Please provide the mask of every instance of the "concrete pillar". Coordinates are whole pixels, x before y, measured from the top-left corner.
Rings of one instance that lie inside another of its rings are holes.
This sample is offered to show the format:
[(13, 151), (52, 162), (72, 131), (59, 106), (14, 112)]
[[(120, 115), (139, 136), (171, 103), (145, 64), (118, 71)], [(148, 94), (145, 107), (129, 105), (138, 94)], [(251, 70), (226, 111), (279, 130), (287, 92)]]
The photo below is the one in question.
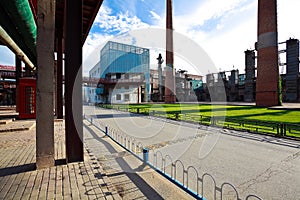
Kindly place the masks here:
[(54, 166), (55, 162), (54, 157), (54, 127), (53, 104), (53, 94), (54, 90), (53, 86), (54, 76), (54, 43), (55, 21), (55, 0), (43, 1), (39, 0), (38, 2), (37, 35), (37, 90), (36, 109), (37, 115), (36, 124), (36, 165), (38, 169)]
[(167, 0), (167, 8), (166, 37), (166, 69), (165, 88), (165, 103), (175, 103), (176, 101), (176, 96), (175, 77), (174, 61), (173, 46), (173, 32), (172, 13), (172, 0)]
[(256, 91), (256, 106), (274, 106), (279, 105), (278, 83), (279, 79), (278, 58), (278, 44), (277, 21), (277, 0), (258, 0), (258, 41), (256, 45), (256, 48), (258, 52), (257, 70)]
[(56, 80), (56, 111), (57, 119), (63, 119), (63, 98), (62, 89), (63, 85), (62, 78), (62, 65), (63, 61), (62, 42), (62, 34), (61, 37), (58, 37), (57, 42), (57, 61)]
[(81, 161), (83, 161), (83, 133), (82, 110), (82, 67), (81, 69), (82, 61), (82, 0), (66, 0), (66, 21), (65, 66), (65, 111), (66, 133), (66, 149), (67, 163)]

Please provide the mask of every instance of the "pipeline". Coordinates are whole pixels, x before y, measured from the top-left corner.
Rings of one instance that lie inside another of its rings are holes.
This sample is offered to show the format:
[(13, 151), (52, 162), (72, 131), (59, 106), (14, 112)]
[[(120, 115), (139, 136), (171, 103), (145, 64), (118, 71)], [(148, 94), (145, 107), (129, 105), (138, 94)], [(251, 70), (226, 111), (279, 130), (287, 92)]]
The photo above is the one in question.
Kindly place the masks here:
[(0, 24), (2, 27), (10, 37), (17, 45), (27, 56), (31, 61), (31, 62), (35, 64), (37, 55), (36, 50), (36, 45), (37, 29), (36, 25), (31, 9), (29, 2), (26, 0), (12, 0), (8, 1), (0, 0)]
[(2, 27), (1, 25), (0, 27), (0, 40), (12, 51), (28, 66), (32, 69), (34, 69), (34, 65), (25, 54), (19, 47), (12, 39)]

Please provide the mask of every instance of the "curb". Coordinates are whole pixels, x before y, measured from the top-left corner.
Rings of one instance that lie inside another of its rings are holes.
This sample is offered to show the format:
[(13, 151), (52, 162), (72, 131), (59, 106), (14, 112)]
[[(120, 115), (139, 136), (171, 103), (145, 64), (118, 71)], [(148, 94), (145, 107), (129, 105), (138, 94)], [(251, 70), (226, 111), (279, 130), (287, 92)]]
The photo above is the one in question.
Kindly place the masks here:
[(13, 128), (0, 129), (0, 133), (7, 132), (23, 131), (25, 131), (33, 129), (36, 125), (35, 121), (31, 126), (27, 127)]

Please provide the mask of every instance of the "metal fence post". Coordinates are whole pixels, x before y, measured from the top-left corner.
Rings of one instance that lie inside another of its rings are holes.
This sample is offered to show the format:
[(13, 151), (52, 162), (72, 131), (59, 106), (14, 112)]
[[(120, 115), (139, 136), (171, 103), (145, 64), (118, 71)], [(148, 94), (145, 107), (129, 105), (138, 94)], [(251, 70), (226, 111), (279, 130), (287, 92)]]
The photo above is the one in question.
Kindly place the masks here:
[(147, 148), (143, 148), (143, 159), (145, 163), (148, 163), (149, 161), (149, 149)]
[(211, 125), (214, 126), (216, 125), (215, 117), (213, 117), (215, 116), (211, 117)]
[(108, 127), (106, 125), (105, 130), (105, 135), (108, 135)]

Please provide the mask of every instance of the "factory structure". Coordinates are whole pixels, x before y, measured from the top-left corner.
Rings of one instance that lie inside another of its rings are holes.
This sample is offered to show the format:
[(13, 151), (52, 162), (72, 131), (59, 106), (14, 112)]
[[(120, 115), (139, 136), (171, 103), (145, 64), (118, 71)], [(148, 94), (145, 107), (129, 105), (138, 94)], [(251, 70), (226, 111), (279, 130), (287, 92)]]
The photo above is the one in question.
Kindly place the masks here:
[[(156, 69), (150, 69), (149, 49), (109, 41), (103, 48), (100, 53), (100, 61), (89, 71), (89, 79), (96, 79), (96, 84), (92, 85), (85, 83), (83, 89), (83, 99), (84, 103), (132, 103), (155, 102), (165, 102), (166, 98), (165, 89), (166, 73), (165, 66), (161, 67), (164, 62), (161, 55), (158, 56), (158, 65)], [(227, 102), (256, 102), (257, 90), (257, 50), (245, 50), (245, 69), (244, 73), (236, 69), (214, 73), (206, 74), (204, 79), (201, 75), (190, 74), (184, 69), (174, 70), (176, 102), (184, 102), (211, 101), (211, 93), (218, 90), (220, 87), (225, 88)], [(299, 61), (299, 39), (291, 39), (279, 44), (285, 44), (285, 49), (279, 50), (279, 54), (285, 54), (285, 63), (279, 63), (280, 66), (285, 66), (285, 70), (280, 75), (282, 102), (300, 102), (300, 84)], [(14, 105), (16, 93), (15, 70), (15, 66), (0, 66), (0, 105)], [(25, 67), (22, 71), (23, 76), (26, 76)], [(212, 100), (217, 101), (217, 95)]]
[(100, 61), (89, 71), (89, 79), (97, 79), (97, 87), (85, 87), (83, 95), (86, 102), (93, 103), (135, 103), (148, 102), (150, 99), (150, 72), (149, 53), (149, 49), (139, 47), (110, 41), (102, 48), (100, 55)]
[[(210, 74), (206, 74), (206, 83), (203, 84), (203, 88), (201, 90), (200, 96), (198, 96), (198, 101), (210, 101), (210, 95), (209, 91), (212, 91), (212, 89), (208, 90), (209, 87), (214, 88), (225, 87), (227, 101), (232, 102), (236, 101), (241, 102), (255, 102), (257, 98), (257, 76), (259, 72), (257, 70), (259, 67), (256, 66), (257, 60), (256, 50), (245, 50), (245, 73), (240, 74), (239, 70), (234, 69), (230, 71), (223, 71), (218, 73)], [(285, 53), (286, 63), (278, 63), (282, 66), (285, 66), (285, 73), (279, 74), (278, 82), (276, 82), (276, 86), (281, 94), (283, 102), (300, 102), (300, 83), (299, 60), (299, 39), (290, 39), (285, 42), (286, 44), (286, 49), (281, 50), (277, 53)], [(268, 71), (267, 71), (264, 79), (268, 79), (272, 74), (268, 75)]]
[[(101, 51), (100, 61), (90, 70), (89, 77), (98, 81), (96, 87), (85, 87), (84, 101), (92, 103), (131, 103), (154, 102), (165, 102), (166, 97), (165, 92), (166, 70), (162, 68), (163, 60), (160, 54), (158, 58), (158, 69), (150, 69), (149, 64), (149, 49), (113, 42), (108, 42)], [(257, 59), (256, 50), (245, 50), (245, 72), (243, 73), (236, 69), (228, 71), (222, 71), (205, 75), (205, 82), (201, 75), (190, 74), (185, 70), (175, 70), (175, 82), (176, 102), (184, 102), (211, 101), (211, 92), (218, 91), (219, 87), (225, 87), (226, 99), (229, 102), (255, 102), (257, 95)], [(300, 102), (300, 83), (299, 60), (299, 39), (290, 39), (285, 42), (287, 47), (278, 53), (285, 53), (286, 63), (280, 63), (281, 66), (285, 65), (285, 73), (280, 74), (281, 85), (280, 90), (283, 102)]]
[[(96, 86), (86, 85), (83, 90), (83, 98), (85, 103), (138, 103), (154, 101), (157, 102), (161, 102), (165, 101), (165, 88), (166, 74), (168, 74), (167, 70), (162, 70), (160, 65), (160, 70), (154, 69), (150, 69), (149, 54), (149, 49), (139, 47), (110, 41), (102, 48), (100, 55), (100, 60), (89, 72), (89, 80), (96, 80)], [(197, 101), (197, 96), (193, 89), (200, 88), (202, 85), (202, 76), (197, 75), (187, 74), (185, 70), (180, 70), (175, 73), (176, 81), (176, 95), (177, 101)]]

